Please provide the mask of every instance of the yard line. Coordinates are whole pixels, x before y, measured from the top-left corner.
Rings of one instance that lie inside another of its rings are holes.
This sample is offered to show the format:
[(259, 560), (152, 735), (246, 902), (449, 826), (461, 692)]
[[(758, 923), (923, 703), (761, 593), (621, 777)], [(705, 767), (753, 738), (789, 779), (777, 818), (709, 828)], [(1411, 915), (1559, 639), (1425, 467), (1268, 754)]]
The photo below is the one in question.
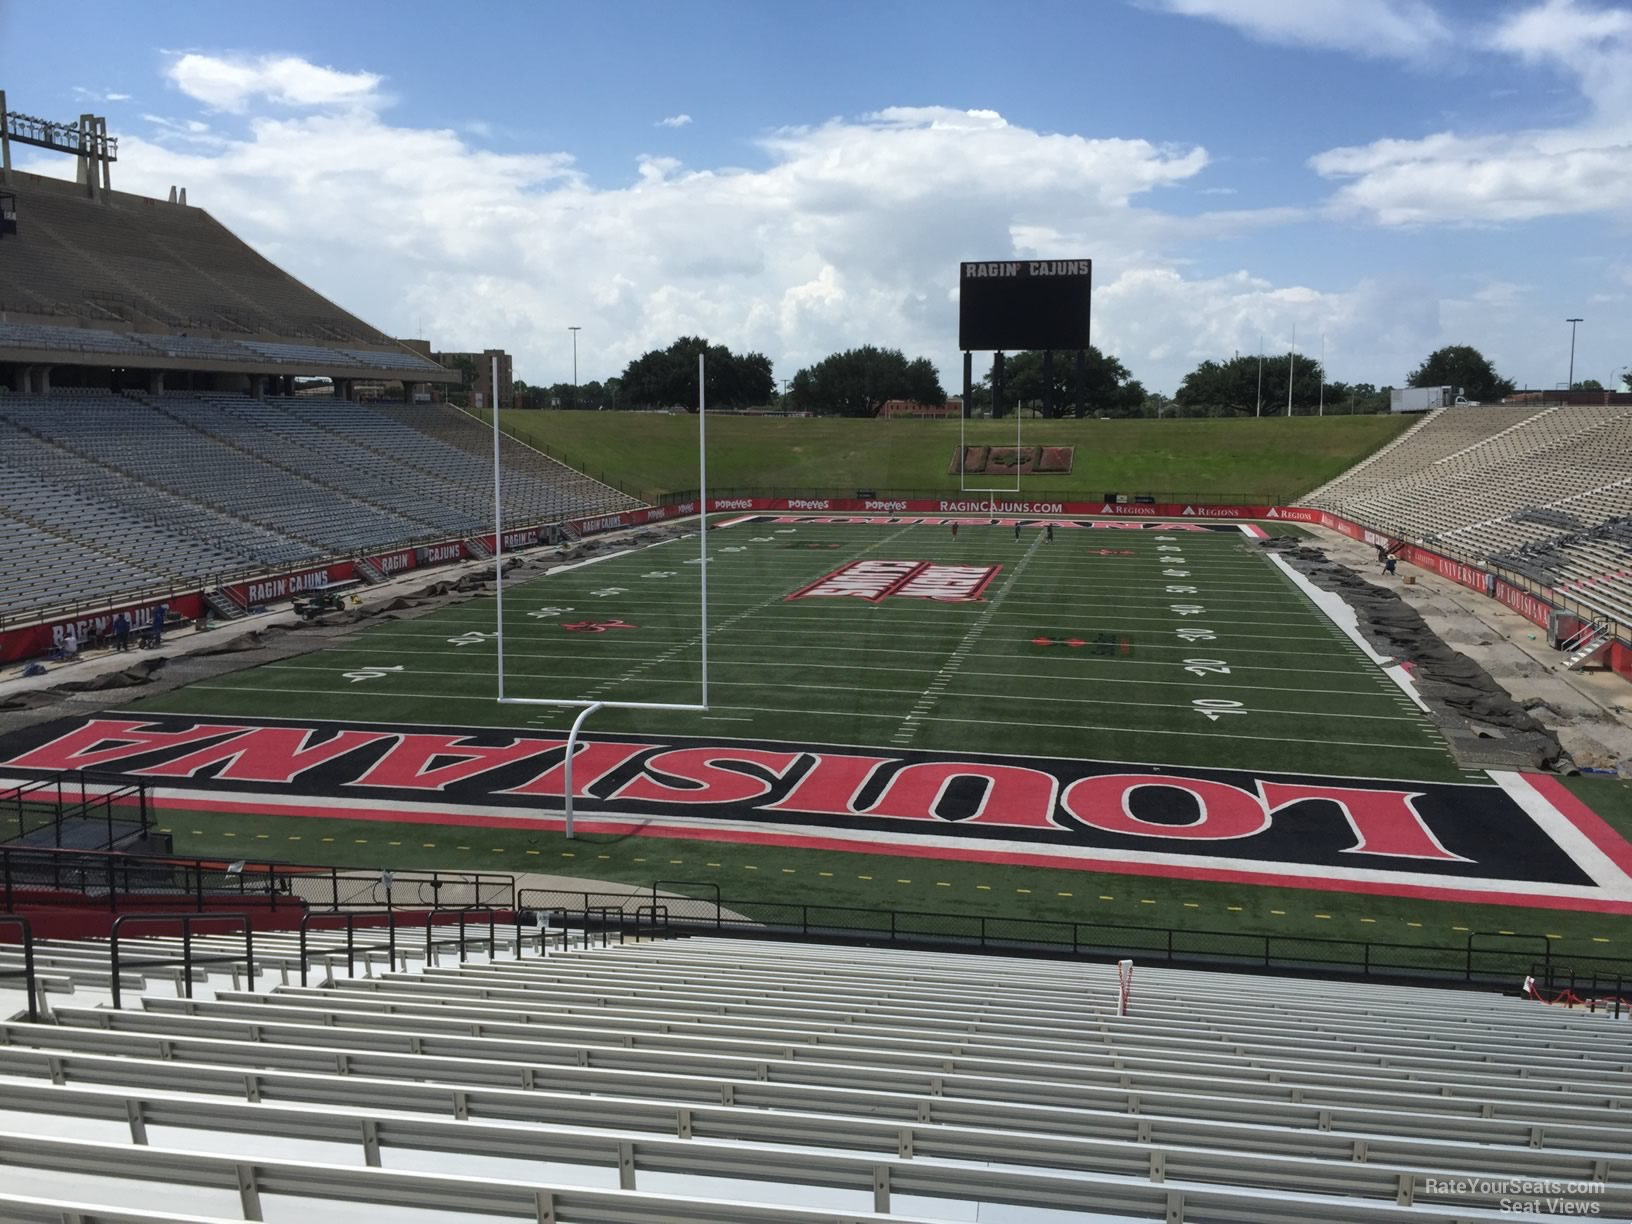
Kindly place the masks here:
[(950, 659), (930, 688), (925, 689), (919, 705), (896, 731), (894, 739), (903, 742), (910, 741), (916, 731), (920, 708), (927, 712), (940, 694), (930, 697), (932, 690), (945, 685), (948, 677), (955, 677), (961, 667), (968, 652), (978, 641), (995, 616), (1010, 590), (1038, 551), (1042, 536), (1034, 538), (1030, 548), (1010, 573), (1008, 578), (987, 604), (982, 614), (970, 628), (953, 651)]
[[(687, 641), (676, 644), (663, 653), (630, 668), (621, 676), (598, 685), (591, 693), (591, 699), (602, 697), (606, 691), (640, 680), (653, 668), (671, 660), (682, 651), (701, 644), (705, 635), (700, 631)], [(706, 636), (712, 640), (716, 634), (726, 632), (761, 609), (783, 599), (784, 595), (779, 592), (757, 604), (709, 626)], [(854, 553), (846, 555), (846, 561), (855, 560), (885, 545), (902, 533), (897, 532)], [(658, 683), (646, 679), (646, 683)], [(688, 683), (700, 683), (694, 680)]]
[[(1125, 724), (1109, 726), (1072, 722), (1062, 723), (1003, 719), (1003, 725), (1079, 731), (1096, 731), (1144, 736), (1153, 735), (1250, 741), (1269, 747), (1274, 746), (1261, 735), (1248, 735), (1214, 731), (1146, 728), (1129, 728)], [(1440, 745), (1382, 744), (1375, 741), (1351, 741), (1323, 739), (1301, 735), (1298, 742), (1371, 749), (1382, 752), (1407, 751), (1427, 751), (1443, 756), (1445, 751)], [(377, 691), (349, 694), (354, 697), (380, 699), (425, 698), (448, 701), (480, 702), (492, 706), (492, 696), (436, 693), (389, 693)], [(272, 688), (204, 683), (197, 683), (187, 687), (197, 690), (249, 693), (278, 692), (333, 696), (335, 690)], [(806, 717), (861, 718), (897, 720), (898, 714), (857, 711), (829, 711), (805, 709), (800, 712)], [(942, 715), (928, 715), (921, 721), (956, 724), (990, 726), (993, 718), (959, 718)], [(753, 713), (786, 714), (785, 707), (717, 705), (710, 709)], [(1295, 712), (1301, 717), (1307, 717), (1307, 712)]]

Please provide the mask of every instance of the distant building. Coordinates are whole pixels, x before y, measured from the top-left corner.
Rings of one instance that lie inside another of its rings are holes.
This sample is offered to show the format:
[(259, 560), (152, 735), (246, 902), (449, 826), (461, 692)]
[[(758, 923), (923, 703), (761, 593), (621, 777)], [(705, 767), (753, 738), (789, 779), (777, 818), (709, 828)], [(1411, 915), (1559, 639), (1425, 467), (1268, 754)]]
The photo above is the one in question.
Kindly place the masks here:
[(1632, 392), (1616, 390), (1574, 390), (1553, 389), (1517, 391), (1503, 398), (1501, 402), (1509, 404), (1537, 403), (1594, 406), (1612, 405), (1623, 406), (1632, 406)]
[[(478, 352), (445, 352), (434, 355), (433, 359), (446, 368), (459, 371), (464, 375), (464, 384), (470, 395), (471, 407), (486, 407), (492, 403), (494, 390), (491, 383), (492, 359), (496, 356), (498, 360), (499, 385), (498, 390), (500, 402), (505, 405), (512, 404), (514, 393), (511, 356), (504, 351), (495, 349)], [(402, 341), (404, 345), (411, 347), (420, 342)]]
[(883, 404), (877, 415), (882, 418), (955, 418), (960, 416), (962, 408), (961, 401), (951, 400), (941, 404), (925, 404), (907, 400), (890, 400)]

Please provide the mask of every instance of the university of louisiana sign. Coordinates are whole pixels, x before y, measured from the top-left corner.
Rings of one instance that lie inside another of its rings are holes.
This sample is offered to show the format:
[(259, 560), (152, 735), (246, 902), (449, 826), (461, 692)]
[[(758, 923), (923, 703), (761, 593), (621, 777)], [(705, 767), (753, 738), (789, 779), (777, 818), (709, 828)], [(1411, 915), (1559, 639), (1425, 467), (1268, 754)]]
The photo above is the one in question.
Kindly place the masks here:
[[(661, 742), (596, 737), (581, 744), (574, 765), (576, 807), (587, 831), (786, 845), (1529, 905), (1632, 912), (1632, 849), (1552, 778), (1493, 773), (1491, 784), (1403, 783), (1064, 760), (669, 738)], [(29, 728), (0, 740), (0, 776), (87, 768), (147, 778), (162, 786), (165, 805), (445, 824), (559, 827), (565, 737), (473, 729), (410, 729), (381, 725), (205, 719), (166, 715), (65, 720)]]

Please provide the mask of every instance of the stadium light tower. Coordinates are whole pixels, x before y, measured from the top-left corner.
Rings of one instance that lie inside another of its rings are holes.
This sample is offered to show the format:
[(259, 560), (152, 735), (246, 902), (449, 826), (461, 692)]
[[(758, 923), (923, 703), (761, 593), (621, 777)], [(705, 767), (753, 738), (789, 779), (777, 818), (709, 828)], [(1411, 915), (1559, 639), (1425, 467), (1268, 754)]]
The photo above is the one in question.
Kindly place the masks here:
[(578, 325), (569, 325), (568, 329), (572, 336), (573, 366), (573, 389), (572, 407), (575, 411), (577, 407), (578, 383), (577, 348), (577, 336), (582, 327)]
[(1577, 317), (1565, 319), (1571, 326), (1571, 340), (1569, 370), (1569, 376), (1567, 384), (1567, 389), (1573, 389), (1574, 384), (1573, 371), (1577, 325), (1584, 319)]

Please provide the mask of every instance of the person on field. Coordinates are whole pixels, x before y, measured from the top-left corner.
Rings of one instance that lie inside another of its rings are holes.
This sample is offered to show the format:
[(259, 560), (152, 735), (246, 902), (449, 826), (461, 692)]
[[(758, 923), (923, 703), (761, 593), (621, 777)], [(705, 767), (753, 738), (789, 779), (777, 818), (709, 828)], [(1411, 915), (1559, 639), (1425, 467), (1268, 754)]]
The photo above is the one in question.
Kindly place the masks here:
[(1046, 542), (1053, 542), (1054, 536), (1054, 524), (1051, 522), (1047, 524), (1045, 538)]
[(71, 662), (77, 657), (79, 645), (74, 627), (70, 625), (64, 628), (61, 643), (62, 654), (65, 662)]
[(954, 521), (951, 525), (951, 536), (955, 542), (958, 536), (959, 524)]
[(1019, 542), (1021, 537), (1021, 525), (1017, 520), (1014, 529), (1014, 538), (1016, 542)]
[(130, 623), (125, 614), (121, 611), (116, 616), (112, 625), (116, 650), (120, 652), (129, 651)]
[(1384, 560), (1383, 569), (1384, 574), (1388, 576), (1394, 576), (1396, 572), (1397, 559), (1391, 555), (1387, 555)]

